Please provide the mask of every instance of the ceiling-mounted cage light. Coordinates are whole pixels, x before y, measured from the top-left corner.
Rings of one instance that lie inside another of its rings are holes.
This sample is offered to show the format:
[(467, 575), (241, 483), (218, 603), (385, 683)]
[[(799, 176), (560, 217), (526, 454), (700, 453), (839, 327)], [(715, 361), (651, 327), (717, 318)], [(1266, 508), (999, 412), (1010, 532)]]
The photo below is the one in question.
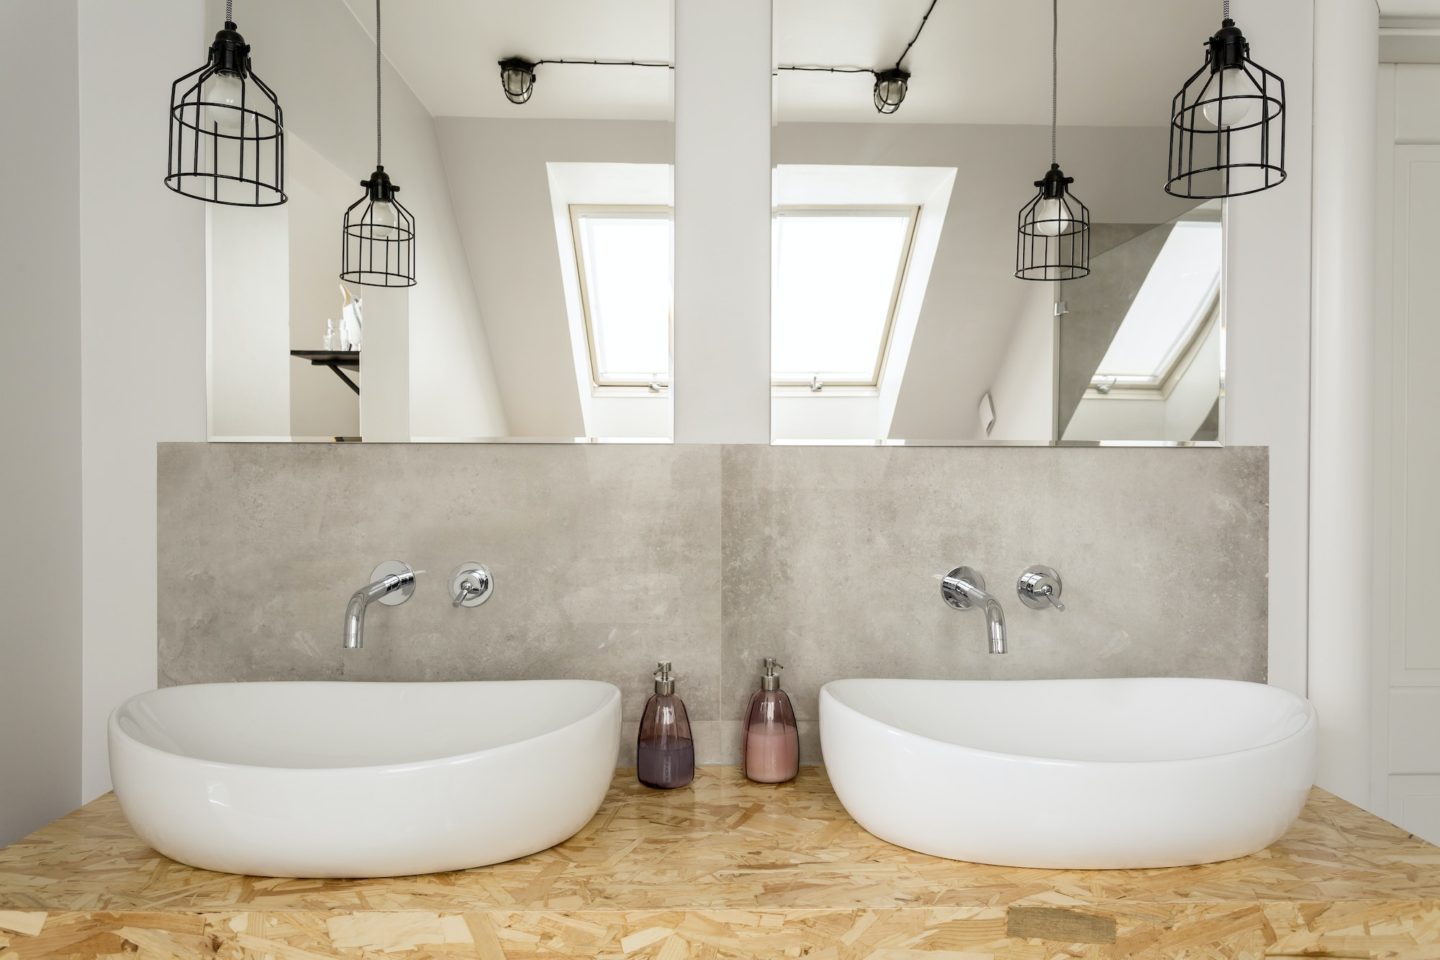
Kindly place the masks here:
[(1052, 163), (1044, 178), (1033, 183), (1038, 189), (1037, 195), (1021, 209), (1018, 217), (1016, 277), (1027, 280), (1069, 280), (1089, 275), (1090, 243), (1090, 216), (1087, 206), (1068, 190), (1073, 179), (1064, 175), (1057, 163)]
[(1033, 183), (1039, 192), (1019, 211), (1017, 227), (1016, 277), (1024, 280), (1047, 281), (1079, 279), (1090, 274), (1090, 216), (1088, 207), (1069, 190), (1074, 178), (1065, 176), (1057, 161), (1058, 93), (1058, 0), (1052, 0), (1052, 91), (1051, 166), (1043, 177)]
[(536, 76), (537, 63), (516, 57), (511, 57), (499, 61), (501, 85), (507, 99), (513, 104), (523, 104), (529, 101), (533, 93)]
[(902, 104), (908, 91), (909, 73), (897, 67), (875, 73), (873, 100), (875, 108), (882, 115), (894, 114)]
[(261, 207), (286, 203), (283, 113), (275, 92), (254, 73), (250, 55), (251, 50), (232, 18), (231, 3), (227, 1), (225, 26), (215, 35), (205, 64), (173, 82), (170, 102), (166, 186), (178, 194), (220, 204)]
[(382, 103), (381, 0), (376, 0), (376, 97), (377, 165), (369, 179), (360, 182), (367, 192), (346, 210), (342, 225), (342, 267), (340, 278), (348, 282), (372, 286), (393, 287), (410, 287), (416, 284), (415, 218), (398, 200), (399, 186), (392, 182), (381, 161), (382, 133)]
[(1229, 0), (1225, 0), (1222, 27), (1207, 40), (1205, 63), (1187, 80), (1172, 102), (1166, 192), (1179, 197), (1201, 199), (1232, 197), (1263, 191), (1285, 181), (1284, 79), (1251, 60), (1248, 43), (1229, 15)]

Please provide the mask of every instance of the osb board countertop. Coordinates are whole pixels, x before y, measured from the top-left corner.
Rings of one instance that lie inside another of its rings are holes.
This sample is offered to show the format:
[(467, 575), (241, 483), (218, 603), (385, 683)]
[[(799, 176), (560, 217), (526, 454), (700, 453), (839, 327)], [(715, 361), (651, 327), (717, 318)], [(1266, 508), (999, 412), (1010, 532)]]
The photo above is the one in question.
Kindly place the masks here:
[(1066, 871), (1006, 868), (942, 860), (891, 846), (867, 834), (846, 815), (820, 769), (806, 768), (796, 782), (775, 787), (747, 783), (734, 768), (703, 768), (689, 790), (647, 791), (622, 770), (597, 816), (580, 834), (555, 849), (511, 863), (455, 873), (383, 880), (323, 881), (239, 877), (186, 868), (151, 851), (131, 833), (113, 796), (105, 796), (0, 852), (0, 958), (217, 956), (230, 958), (431, 957), (724, 957), (897, 958), (1368, 957), (1440, 960), (1440, 850), (1318, 789), (1293, 829), (1276, 845), (1250, 858), (1196, 867), (1126, 871)]

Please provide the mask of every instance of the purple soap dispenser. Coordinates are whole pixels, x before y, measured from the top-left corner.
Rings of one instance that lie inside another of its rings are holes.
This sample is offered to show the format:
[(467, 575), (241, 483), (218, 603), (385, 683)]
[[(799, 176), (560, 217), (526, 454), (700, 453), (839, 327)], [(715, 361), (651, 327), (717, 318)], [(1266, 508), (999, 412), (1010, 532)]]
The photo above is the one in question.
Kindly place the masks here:
[(656, 665), (654, 693), (645, 706), (639, 728), (637, 743), (637, 777), (641, 783), (654, 788), (671, 789), (688, 785), (694, 777), (694, 744), (685, 704), (675, 693), (675, 683), (669, 660)]

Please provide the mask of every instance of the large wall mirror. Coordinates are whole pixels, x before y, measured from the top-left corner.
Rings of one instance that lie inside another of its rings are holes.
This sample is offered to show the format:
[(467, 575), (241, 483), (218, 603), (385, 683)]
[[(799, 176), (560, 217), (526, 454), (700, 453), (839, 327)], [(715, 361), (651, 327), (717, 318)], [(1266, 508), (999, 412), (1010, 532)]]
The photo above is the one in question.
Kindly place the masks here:
[(1017, 218), (1051, 163), (1051, 3), (1037, 0), (976, 9), (947, 0), (775, 0), (772, 253), (772, 434), (775, 440), (958, 442), (1217, 441), (1223, 392), (1222, 221), (1219, 205), (1178, 200), (1164, 193), (1170, 97), (1179, 64), (1194, 62), (1215, 15), (1209, 5), (1065, 0), (1059, 4), (1058, 160), (1090, 212), (1089, 275), (1078, 279), (1017, 280)]
[(556, 0), (542, 4), (388, 1), (383, 8), (383, 163), (415, 221), (416, 285), (391, 289), (341, 281), (342, 219), (376, 162), (375, 0), (308, 0), (302, 4), (260, 2), (247, 11), (249, 32), (270, 30), (266, 78), (284, 93), (288, 204), (266, 210), (207, 205), (209, 432), (211, 439), (428, 440), (603, 438), (667, 441), (671, 436), (671, 223), (673, 168), (673, 26), (670, 0)]
[[(1207, 6), (1067, 0), (1059, 4), (1057, 157), (1089, 211), (1088, 276), (1017, 280), (1017, 218), (1051, 163), (1051, 5), (1044, 0), (1007, 4), (978, 15), (954, 0), (773, 0), (771, 430), (775, 442), (1218, 442), (1223, 398), (1222, 209), (1165, 194), (1169, 86), (1214, 26)], [(272, 22), (270, 80), (285, 91), (289, 203), (269, 210), (208, 207), (209, 419), (211, 439), (428, 440), (600, 438), (655, 441), (672, 438), (674, 77), (671, 0), (556, 0), (547, 4), (387, 3), (384, 24), (384, 162), (417, 222), (415, 287), (385, 288), (341, 282), (341, 218), (375, 164), (374, 0), (252, 1)], [(1128, 38), (1124, 57), (1104, 55), (1121, 23)]]

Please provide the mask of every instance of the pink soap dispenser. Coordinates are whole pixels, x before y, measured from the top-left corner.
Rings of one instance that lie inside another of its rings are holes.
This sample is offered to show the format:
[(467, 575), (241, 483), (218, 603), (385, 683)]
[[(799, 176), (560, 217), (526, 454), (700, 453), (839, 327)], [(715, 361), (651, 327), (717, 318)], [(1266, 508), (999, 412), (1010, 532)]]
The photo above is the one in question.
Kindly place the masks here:
[(743, 767), (745, 774), (750, 780), (763, 783), (781, 783), (792, 779), (798, 774), (799, 756), (797, 723), (790, 697), (780, 688), (778, 671), (784, 668), (773, 658), (764, 658), (761, 688), (752, 696), (746, 722)]

